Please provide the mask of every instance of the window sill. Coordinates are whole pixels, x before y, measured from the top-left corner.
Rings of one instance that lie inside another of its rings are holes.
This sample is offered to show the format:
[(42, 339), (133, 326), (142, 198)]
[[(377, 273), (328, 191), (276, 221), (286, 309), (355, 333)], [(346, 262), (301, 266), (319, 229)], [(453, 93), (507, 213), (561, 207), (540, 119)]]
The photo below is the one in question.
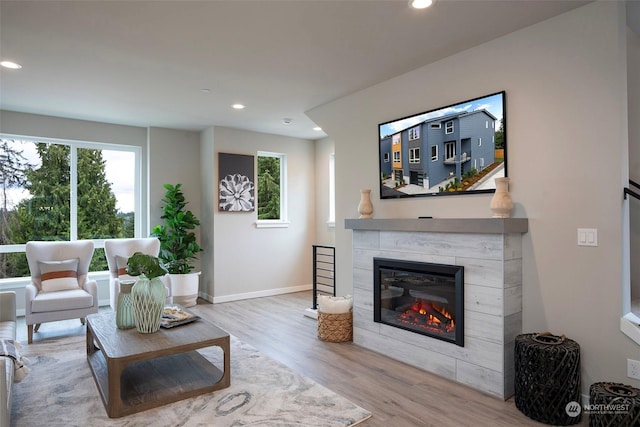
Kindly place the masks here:
[[(27, 284), (31, 283), (31, 277), (18, 277), (16, 278), (10, 278), (0, 279), (0, 291), (6, 290), (8, 291), (18, 289), (24, 289)], [(87, 275), (90, 280), (105, 281), (109, 281), (109, 271), (103, 272), (91, 272)]]
[(620, 330), (637, 344), (640, 345), (640, 318), (632, 312), (628, 313), (620, 319)]
[(257, 221), (255, 224), (256, 228), (288, 228), (290, 223), (291, 222), (285, 221), (268, 221), (264, 220), (262, 221)]

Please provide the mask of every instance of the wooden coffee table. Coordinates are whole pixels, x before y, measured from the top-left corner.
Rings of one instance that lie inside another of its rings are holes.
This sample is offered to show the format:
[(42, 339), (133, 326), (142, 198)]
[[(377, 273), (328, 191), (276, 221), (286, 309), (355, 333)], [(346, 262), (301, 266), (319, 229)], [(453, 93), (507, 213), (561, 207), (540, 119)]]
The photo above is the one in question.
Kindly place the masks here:
[[(204, 319), (189, 324), (148, 334), (141, 334), (135, 329), (121, 330), (116, 327), (115, 312), (106, 312), (87, 316), (86, 340), (87, 358), (109, 418), (116, 418), (228, 387), (230, 383), (230, 341), (229, 334)], [(195, 350), (213, 346), (221, 347), (223, 354), (223, 366), (217, 367)]]

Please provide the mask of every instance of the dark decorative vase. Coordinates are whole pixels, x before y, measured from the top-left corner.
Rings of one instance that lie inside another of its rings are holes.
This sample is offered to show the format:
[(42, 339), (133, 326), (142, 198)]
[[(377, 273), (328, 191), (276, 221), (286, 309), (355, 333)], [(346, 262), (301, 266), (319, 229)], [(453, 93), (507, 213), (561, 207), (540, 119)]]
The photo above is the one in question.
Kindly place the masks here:
[(137, 330), (141, 333), (154, 333), (159, 329), (165, 303), (166, 296), (166, 292), (164, 284), (160, 278), (148, 279), (145, 275), (141, 275), (133, 287), (131, 292), (134, 316)]

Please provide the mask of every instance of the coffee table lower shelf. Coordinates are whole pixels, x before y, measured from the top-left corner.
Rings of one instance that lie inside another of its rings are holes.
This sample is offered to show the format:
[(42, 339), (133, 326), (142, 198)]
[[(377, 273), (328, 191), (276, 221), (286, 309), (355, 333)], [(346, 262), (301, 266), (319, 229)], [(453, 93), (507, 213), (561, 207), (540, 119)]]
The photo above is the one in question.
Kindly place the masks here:
[[(95, 314), (87, 316), (87, 360), (109, 418), (118, 418), (203, 394), (230, 387), (230, 335), (209, 322), (201, 321), (182, 326), (182, 330), (161, 330), (152, 334), (141, 334), (134, 330), (117, 330), (113, 312)], [(196, 350), (216, 347), (215, 363)]]
[[(187, 352), (134, 363), (123, 370), (120, 383), (120, 399), (112, 399), (108, 394), (108, 378), (106, 361), (101, 351), (96, 351), (88, 359), (97, 385), (109, 417), (117, 418), (178, 401), (221, 389), (228, 386), (220, 383), (224, 373), (196, 351)], [(114, 408), (112, 403), (117, 400), (121, 400), (121, 408)]]

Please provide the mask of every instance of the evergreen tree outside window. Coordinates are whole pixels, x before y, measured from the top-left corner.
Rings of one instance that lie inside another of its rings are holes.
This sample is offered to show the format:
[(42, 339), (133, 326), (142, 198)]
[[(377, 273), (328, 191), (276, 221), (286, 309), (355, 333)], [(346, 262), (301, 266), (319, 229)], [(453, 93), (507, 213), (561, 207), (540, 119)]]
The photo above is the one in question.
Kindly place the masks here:
[(257, 153), (257, 193), (256, 197), (257, 201), (257, 227), (282, 226), (286, 226), (287, 222), (286, 197), (286, 155), (281, 153), (265, 152), (261, 151)]
[(24, 246), (29, 240), (64, 241), (85, 239), (94, 241), (97, 246), (89, 271), (105, 271), (107, 266), (103, 248), (103, 239), (135, 236), (136, 211), (139, 207), (139, 181), (134, 177), (139, 176), (140, 148), (120, 146), (116, 148), (106, 144), (0, 138), (0, 157), (3, 161), (0, 178), (2, 182), (0, 228), (0, 278), (23, 277), (30, 275), (24, 254)]

